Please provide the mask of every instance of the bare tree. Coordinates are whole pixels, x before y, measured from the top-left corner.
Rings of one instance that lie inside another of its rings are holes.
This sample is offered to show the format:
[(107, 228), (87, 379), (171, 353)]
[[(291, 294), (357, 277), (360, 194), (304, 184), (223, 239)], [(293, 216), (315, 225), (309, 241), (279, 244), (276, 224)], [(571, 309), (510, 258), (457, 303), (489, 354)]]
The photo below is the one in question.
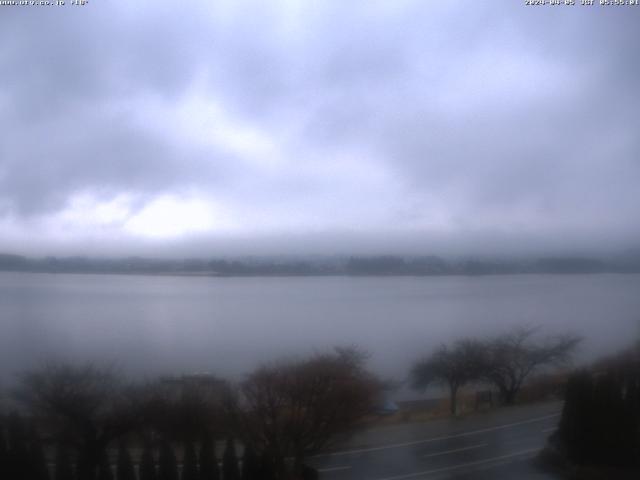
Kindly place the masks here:
[(179, 478), (177, 460), (172, 446), (168, 441), (164, 441), (161, 446), (160, 449), (158, 461), (158, 480), (178, 480)]
[(9, 461), (9, 453), (7, 445), (5, 441), (4, 426), (4, 418), (0, 413), (0, 478), (7, 478), (9, 471), (8, 467), (10, 462)]
[[(264, 463), (276, 471), (277, 478), (298, 478), (303, 468), (304, 458), (320, 451), (330, 445), (337, 436), (348, 431), (365, 415), (370, 412), (379, 392), (379, 382), (364, 369), (364, 356), (354, 349), (338, 349), (333, 353), (318, 355), (306, 360), (292, 361), (259, 368), (240, 386), (239, 397), (232, 407), (238, 433), (245, 443), (261, 455)], [(286, 458), (294, 459), (291, 465), (287, 465)]]
[(226, 382), (212, 375), (187, 375), (175, 377), (164, 377), (153, 383), (147, 385), (143, 388), (145, 399), (145, 425), (169, 440), (185, 442), (197, 442), (206, 434), (211, 434), (215, 430), (221, 430), (225, 419), (222, 416), (222, 404), (229, 388)]
[(238, 459), (236, 452), (234, 439), (228, 438), (226, 444), (222, 460), (222, 466), (223, 474), (222, 476), (224, 480), (240, 480), (240, 473)]
[(118, 451), (116, 471), (117, 475), (116, 476), (118, 480), (136, 480), (135, 469), (134, 465), (129, 451), (126, 445), (121, 441), (118, 447)]
[(456, 341), (452, 346), (442, 345), (429, 356), (414, 365), (410, 374), (413, 386), (417, 389), (424, 389), (433, 384), (444, 384), (448, 386), (450, 395), (450, 410), (452, 415), (457, 414), (457, 395), (460, 388), (467, 384), (480, 378), (485, 365), (485, 356), (484, 347), (481, 342), (469, 339)]
[(139, 470), (138, 475), (140, 480), (157, 480), (156, 463), (152, 449), (148, 442), (145, 442), (141, 455), (139, 465)]
[[(199, 459), (199, 480), (219, 480), (220, 476), (213, 438), (209, 433), (204, 433), (200, 446)], [(146, 480), (141, 478), (140, 480)]]
[(519, 327), (488, 342), (487, 349), (488, 353), (484, 376), (498, 388), (502, 401), (506, 404), (514, 404), (517, 395), (526, 379), (534, 372), (543, 366), (563, 364), (568, 361), (581, 340), (578, 336), (568, 334), (539, 340), (534, 339), (537, 328), (525, 327)]
[(60, 364), (50, 364), (40, 369), (28, 372), (23, 376), (21, 385), (15, 396), (26, 405), (34, 415), (45, 420), (48, 427), (58, 439), (75, 447), (79, 456), (78, 468), (80, 477), (89, 480), (95, 478), (96, 472), (107, 447), (112, 441), (129, 431), (137, 421), (138, 413), (127, 395), (118, 377), (112, 369), (97, 367), (92, 365), (76, 366)]

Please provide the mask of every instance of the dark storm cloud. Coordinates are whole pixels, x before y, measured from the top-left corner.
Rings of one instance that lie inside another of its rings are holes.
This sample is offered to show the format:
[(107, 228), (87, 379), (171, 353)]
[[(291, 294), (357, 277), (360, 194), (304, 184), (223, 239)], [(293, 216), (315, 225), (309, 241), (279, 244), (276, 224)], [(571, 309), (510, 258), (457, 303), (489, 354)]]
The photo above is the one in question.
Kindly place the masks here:
[(169, 3), (98, 4), (79, 9), (3, 9), (0, 19), (0, 109), (0, 213), (20, 227), (23, 218), (46, 218), (66, 209), (75, 194), (88, 193), (105, 202), (124, 193), (139, 199), (139, 208), (161, 196), (190, 191), (216, 204), (234, 219), (236, 231), (249, 235), (253, 227), (272, 237), (308, 231), (377, 235), (384, 244), (384, 230), (450, 237), (497, 232), (536, 239), (574, 234), (635, 240), (640, 206), (637, 122), (639, 57), (634, 53), (640, 9), (592, 7), (527, 8), (517, 3), (500, 1), (461, 6), (408, 2), (195, 2), (184, 8)]

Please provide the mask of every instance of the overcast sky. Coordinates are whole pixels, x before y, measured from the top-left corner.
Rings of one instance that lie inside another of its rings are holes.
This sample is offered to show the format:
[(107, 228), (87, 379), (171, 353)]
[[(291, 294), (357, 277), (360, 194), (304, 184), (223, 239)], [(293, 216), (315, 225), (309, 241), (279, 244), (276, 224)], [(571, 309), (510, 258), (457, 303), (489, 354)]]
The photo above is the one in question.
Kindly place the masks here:
[(640, 7), (525, 7), (523, 1), (443, 2), (421, 1), (142, 1), (92, 0), (85, 7), (0, 7), (0, 250), (29, 254), (89, 254), (204, 255), (250, 253), (473, 253), (536, 250), (620, 249), (640, 244), (640, 138), (639, 134)]

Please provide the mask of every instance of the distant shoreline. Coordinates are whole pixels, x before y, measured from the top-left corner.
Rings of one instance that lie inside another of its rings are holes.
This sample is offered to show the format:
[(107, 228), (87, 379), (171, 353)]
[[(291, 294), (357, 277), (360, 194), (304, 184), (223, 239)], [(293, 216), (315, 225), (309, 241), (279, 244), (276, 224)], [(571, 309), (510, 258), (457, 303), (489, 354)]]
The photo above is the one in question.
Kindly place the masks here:
[(155, 272), (133, 271), (120, 272), (90, 271), (60, 271), (16, 270), (0, 269), (0, 274), (11, 274), (9, 273), (48, 275), (84, 275), (166, 277), (211, 278), (330, 278), (432, 278), (455, 277), (481, 277), (553, 275), (561, 276), (578, 275), (639, 275), (640, 271), (610, 271), (588, 272), (533, 272), (529, 271), (517, 272), (470, 273), (411, 274), (407, 273), (375, 273), (367, 274), (333, 273), (300, 274), (286, 273), (274, 273), (270, 274), (262, 273), (226, 274), (195, 272)]
[(409, 257), (385, 255), (376, 256), (324, 257), (249, 257), (231, 259), (212, 258), (162, 259), (135, 257), (120, 258), (60, 257), (30, 258), (14, 254), (0, 253), (0, 271), (11, 272), (100, 274), (127, 274), (161, 276), (218, 277), (323, 277), (330, 276), (353, 277), (420, 277), (534, 274), (597, 274), (608, 273), (629, 274), (640, 273), (640, 255), (633, 255), (602, 258), (558, 256), (552, 257), (509, 259), (499, 258), (474, 258), (446, 259), (436, 256), (413, 256)]

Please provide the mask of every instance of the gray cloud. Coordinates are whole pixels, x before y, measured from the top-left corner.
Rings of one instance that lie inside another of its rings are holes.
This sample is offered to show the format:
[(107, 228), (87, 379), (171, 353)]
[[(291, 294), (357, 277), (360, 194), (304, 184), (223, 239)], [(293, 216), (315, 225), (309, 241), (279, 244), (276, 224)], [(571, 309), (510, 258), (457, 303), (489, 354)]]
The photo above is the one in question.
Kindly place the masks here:
[[(9, 222), (14, 234), (0, 248), (14, 248), (22, 237), (38, 235), (44, 249), (60, 240), (46, 238), (60, 214), (68, 213), (78, 195), (92, 195), (97, 205), (128, 195), (131, 217), (166, 195), (206, 202), (231, 221), (180, 241), (195, 245), (230, 237), (274, 239), (318, 234), (318, 250), (331, 250), (332, 239), (336, 245), (388, 245), (417, 250), (429, 237), (443, 244), (474, 238), (529, 238), (532, 243), (557, 246), (557, 236), (568, 242), (632, 244), (638, 237), (640, 163), (637, 130), (639, 61), (633, 50), (640, 37), (635, 27), (640, 9), (591, 7), (531, 8), (502, 1), (470, 6), (435, 5), (425, 2), (323, 2), (317, 5), (283, 2), (192, 2), (188, 8), (154, 2), (116, 5), (102, 3), (75, 9), (5, 7), (0, 18), (0, 132), (0, 219)], [(145, 232), (121, 230), (123, 219), (103, 239), (133, 245)], [(105, 230), (88, 219), (82, 234), (98, 239)]]

